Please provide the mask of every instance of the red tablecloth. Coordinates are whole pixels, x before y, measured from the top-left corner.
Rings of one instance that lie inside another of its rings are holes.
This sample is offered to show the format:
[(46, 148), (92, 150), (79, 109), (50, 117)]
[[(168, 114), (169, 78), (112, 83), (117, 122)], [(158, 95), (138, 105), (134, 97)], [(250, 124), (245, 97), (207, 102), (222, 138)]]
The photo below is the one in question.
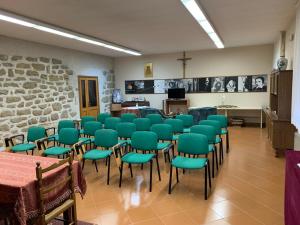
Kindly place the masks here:
[(286, 151), (286, 166), (285, 189), (285, 225), (300, 225), (300, 169), (297, 165), (300, 161), (300, 151), (296, 151), (288, 150), (290, 151)]
[(133, 113), (137, 115), (137, 117), (140, 117), (140, 110), (138, 108), (128, 107), (124, 107), (126, 108), (122, 108), (121, 113), (121, 114), (128, 113)]
[[(36, 185), (36, 174), (35, 170), (36, 166), (36, 162), (40, 162), (42, 168), (47, 167), (54, 163), (58, 162), (58, 159), (36, 156), (32, 156), (14, 153), (0, 152), (0, 209), (6, 205), (13, 205), (14, 210), (13, 214), (21, 225), (26, 224), (26, 220), (36, 217), (38, 214), (38, 203)], [(73, 166), (74, 183), (76, 192), (78, 192), (82, 195), (84, 195), (86, 191), (86, 183), (82, 173), (81, 167), (77, 161), (74, 161)], [(54, 207), (69, 196), (70, 192), (64, 188), (59, 188), (48, 194), (47, 199), (46, 208)], [(59, 181), (62, 178), (67, 175), (67, 170), (65, 166), (45, 174), (44, 180), (45, 184)]]

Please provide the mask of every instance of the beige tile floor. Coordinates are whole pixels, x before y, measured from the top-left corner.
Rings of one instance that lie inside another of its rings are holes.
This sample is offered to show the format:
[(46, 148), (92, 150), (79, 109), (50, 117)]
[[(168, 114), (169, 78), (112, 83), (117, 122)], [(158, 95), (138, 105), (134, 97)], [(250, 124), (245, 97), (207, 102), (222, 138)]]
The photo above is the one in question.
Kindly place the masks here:
[(162, 157), (160, 161), (162, 176), (162, 182), (158, 181), (155, 165), (153, 172), (153, 191), (149, 194), (148, 187), (149, 170), (146, 166), (143, 171), (138, 167), (133, 167), (134, 178), (130, 178), (129, 168), (124, 167), (122, 188), (118, 188), (119, 174), (115, 162), (112, 163), (111, 180), (110, 185), (106, 185), (106, 169), (103, 161), (99, 163), (100, 169), (98, 175), (90, 162), (86, 163), (84, 171), (87, 183), (87, 192), (83, 199), (78, 196), (77, 203), (78, 219), (102, 225), (127, 225), (131, 224), (140, 225), (194, 225), (198, 224), (213, 225), (283, 225), (284, 162), (284, 158), (275, 158), (274, 153), (266, 137), (266, 129), (232, 127), (230, 131), (231, 151), (225, 158), (224, 163), (212, 183), (213, 187), (208, 200), (204, 201), (203, 178), (203, 171), (190, 171), (184, 174), (180, 171), (180, 183), (177, 184), (174, 178), (172, 195), (167, 194), (169, 177)]

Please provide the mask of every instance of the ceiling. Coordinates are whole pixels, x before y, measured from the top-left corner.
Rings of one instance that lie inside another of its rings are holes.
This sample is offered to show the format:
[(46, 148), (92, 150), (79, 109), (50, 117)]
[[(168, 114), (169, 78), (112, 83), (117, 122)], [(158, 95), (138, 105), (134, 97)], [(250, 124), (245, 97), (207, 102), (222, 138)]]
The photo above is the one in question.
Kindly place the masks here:
[[(95, 37), (140, 51), (144, 55), (184, 51), (190, 51), (216, 48), (207, 35), (188, 12), (179, 0), (62, 0), (0, 0), (0, 8), (4, 10), (87, 35)], [(233, 47), (273, 43), (281, 30), (285, 30), (295, 15), (295, 0), (199, 0), (211, 21), (224, 42), (225, 47)], [(11, 37), (52, 45), (89, 52), (114, 57), (125, 56), (126, 54), (87, 44), (35, 30), (0, 21), (0, 34)]]

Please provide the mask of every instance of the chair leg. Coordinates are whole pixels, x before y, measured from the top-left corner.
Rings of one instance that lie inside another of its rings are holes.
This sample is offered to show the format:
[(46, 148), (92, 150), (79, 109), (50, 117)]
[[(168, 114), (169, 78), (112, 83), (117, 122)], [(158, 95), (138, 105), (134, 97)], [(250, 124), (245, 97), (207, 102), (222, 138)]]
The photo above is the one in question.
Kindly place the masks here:
[(158, 156), (158, 152), (156, 152), (156, 159), (157, 169), (159, 180), (160, 182), (161, 180), (160, 169), (159, 165)]
[(108, 156), (108, 165), (107, 178), (107, 185), (109, 185), (110, 177), (110, 156)]
[(123, 162), (121, 162), (120, 173), (119, 183), (119, 187), (121, 187), (122, 179), (123, 166)]
[(222, 164), (224, 160), (224, 150), (223, 152), (224, 148), (223, 145), (223, 141), (221, 137), (221, 144), (220, 142), (221, 146), (222, 158)]
[(208, 172), (209, 184), (210, 190), (211, 188), (211, 174), (210, 167), (210, 163), (209, 158), (207, 162), (208, 168)]
[(215, 164), (214, 166), (215, 162), (214, 164), (215, 160), (215, 151), (212, 151), (212, 178), (214, 178), (215, 171), (214, 167), (215, 169)]
[(96, 170), (97, 174), (98, 173), (98, 169), (96, 160), (95, 159), (94, 163)]
[(204, 185), (205, 195), (204, 193), (205, 197), (205, 200), (207, 200), (207, 164), (205, 167), (205, 180)]
[(175, 156), (175, 152), (174, 148), (175, 150), (175, 145), (173, 145), (172, 148), (172, 158), (176, 157)]
[(131, 174), (131, 178), (133, 178), (132, 166), (133, 165), (129, 164), (130, 174)]
[(214, 145), (215, 157), (215, 161), (217, 172), (219, 168), (218, 159), (218, 155), (216, 145)]
[(178, 168), (176, 166), (176, 175), (177, 183), (179, 183), (179, 177), (178, 172)]
[(227, 129), (226, 140), (226, 152), (229, 153), (229, 147), (230, 149), (229, 144), (229, 132)]
[(32, 149), (32, 155), (34, 155), (34, 149)]
[(85, 159), (82, 159), (82, 171), (84, 169), (85, 161)]
[(150, 164), (150, 187), (149, 191), (152, 192), (152, 166), (153, 162), (151, 159)]
[(168, 193), (171, 194), (172, 179), (172, 172), (173, 168), (171, 163), (170, 165), (170, 169), (169, 174), (170, 172), (169, 181), (169, 189)]

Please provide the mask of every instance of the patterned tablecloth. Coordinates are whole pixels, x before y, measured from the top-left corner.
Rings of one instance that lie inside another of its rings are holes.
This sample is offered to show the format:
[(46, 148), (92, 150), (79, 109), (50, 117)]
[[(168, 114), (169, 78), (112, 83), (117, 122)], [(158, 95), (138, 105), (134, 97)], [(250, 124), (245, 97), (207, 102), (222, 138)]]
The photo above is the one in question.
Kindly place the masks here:
[[(42, 168), (47, 167), (54, 163), (58, 162), (58, 159), (35, 156), (30, 156), (21, 154), (2, 152), (0, 152), (0, 210), (9, 205), (13, 205), (13, 214), (20, 225), (25, 225), (27, 220), (36, 217), (38, 214), (38, 203), (36, 185), (36, 174), (35, 170), (36, 166), (36, 162), (40, 162)], [(68, 197), (70, 193), (65, 187), (57, 189), (47, 195), (46, 208), (55, 207)], [(84, 195), (86, 191), (86, 182), (83, 176), (79, 162), (74, 161), (73, 166), (74, 183), (76, 192), (78, 192), (82, 195)], [(45, 174), (44, 180), (45, 184), (59, 181), (62, 178), (67, 175), (67, 167), (62, 167)]]

